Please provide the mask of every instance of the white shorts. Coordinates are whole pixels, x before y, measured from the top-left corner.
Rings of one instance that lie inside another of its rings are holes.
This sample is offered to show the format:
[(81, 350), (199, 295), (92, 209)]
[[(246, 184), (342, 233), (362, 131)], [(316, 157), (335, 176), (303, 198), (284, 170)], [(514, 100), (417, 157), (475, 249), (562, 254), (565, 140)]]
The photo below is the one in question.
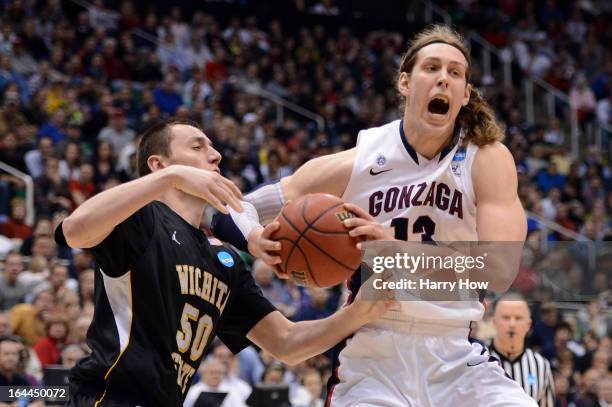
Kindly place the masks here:
[(471, 343), (467, 340), (469, 328), (421, 324), (389, 328), (388, 322), (382, 322), (380, 326), (363, 328), (357, 331), (340, 353), (337, 374), (339, 381), (331, 390), (331, 407), (367, 406), (406, 407), (525, 407), (537, 407), (536, 401), (527, 395), (519, 384), (507, 377), (497, 361), (491, 360), (487, 349), (479, 343)]

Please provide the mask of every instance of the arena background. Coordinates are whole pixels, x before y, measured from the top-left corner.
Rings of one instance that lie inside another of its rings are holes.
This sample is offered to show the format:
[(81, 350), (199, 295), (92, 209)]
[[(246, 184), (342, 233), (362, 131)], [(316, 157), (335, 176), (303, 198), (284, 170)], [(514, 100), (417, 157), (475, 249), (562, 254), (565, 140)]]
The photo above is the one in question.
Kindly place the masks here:
[[(149, 1), (3, 0), (0, 28), (0, 255), (6, 259), (0, 279), (0, 335), (17, 334), (27, 343), (22, 368), (34, 385), (43, 379), (42, 364), (70, 365), (88, 349), (83, 339), (92, 314), (93, 273), (90, 254), (56, 247), (51, 235), (54, 225), (92, 194), (135, 178), (135, 145), (138, 133), (162, 117), (177, 116), (197, 120), (223, 155), (222, 171), (246, 192), (291, 173), (307, 159), (353, 147), (358, 131), (399, 118), (399, 101), (394, 84), (398, 62), (410, 36), (431, 22), (451, 23), (470, 43), (474, 64), (471, 82), (484, 94), (506, 129), (506, 144), (515, 157), (519, 179), (519, 195), (530, 218), (527, 250), (515, 288), (530, 296), (534, 324), (527, 342), (551, 360), (559, 405), (596, 405), (596, 384), (610, 377), (612, 315), (610, 311), (612, 179), (609, 164), (612, 127), (612, 31), (609, 27), (612, 1), (453, 1), (347, 0), (205, 1)], [(288, 384), (294, 405), (321, 405), (331, 364), (325, 354), (290, 369), (252, 348), (235, 357), (221, 345), (211, 350), (230, 367), (236, 391), (245, 398), (256, 383)], [(251, 269), (267, 297), (293, 321), (329, 316), (344, 301), (345, 289), (305, 289), (275, 278), (269, 268), (257, 261)], [(51, 348), (39, 345), (45, 339), (22, 327), (47, 321), (65, 326), (66, 335)], [(473, 331), (474, 336), (487, 341), (494, 334), (489, 315)], [(44, 289), (52, 290), (53, 298), (32, 303)], [(12, 250), (22, 254), (5, 257)]]

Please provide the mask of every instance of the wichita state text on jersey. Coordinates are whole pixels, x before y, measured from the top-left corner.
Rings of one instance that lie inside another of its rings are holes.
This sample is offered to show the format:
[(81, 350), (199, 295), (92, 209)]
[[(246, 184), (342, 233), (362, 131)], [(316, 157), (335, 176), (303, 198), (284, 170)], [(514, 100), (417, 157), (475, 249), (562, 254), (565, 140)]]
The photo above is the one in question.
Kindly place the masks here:
[(248, 344), (245, 335), (258, 321), (275, 308), (264, 298), (240, 259), (233, 251), (221, 245), (212, 245), (206, 236), (161, 202), (154, 202), (145, 206), (119, 225), (102, 243), (92, 249), (96, 260), (95, 316), (88, 333), (88, 343), (94, 353), (77, 364), (71, 372), (71, 390), (101, 398), (111, 395), (122, 400), (148, 406), (180, 406), (209, 343), (216, 334), (232, 351), (237, 352)]

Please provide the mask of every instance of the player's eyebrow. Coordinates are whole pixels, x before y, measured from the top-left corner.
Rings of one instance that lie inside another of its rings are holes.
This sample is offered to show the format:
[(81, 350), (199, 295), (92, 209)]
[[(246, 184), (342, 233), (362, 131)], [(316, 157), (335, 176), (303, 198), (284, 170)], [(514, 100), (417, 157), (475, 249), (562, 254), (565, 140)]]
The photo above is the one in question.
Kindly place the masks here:
[(210, 145), (211, 147), (212, 145), (212, 141), (209, 139), (207, 137), (198, 135), (199, 136), (195, 136), (191, 137), (191, 142), (198, 142)]
[[(439, 57), (435, 57), (432, 56), (424, 58), (423, 63), (428, 62), (434, 62), (441, 63), (442, 61)], [(466, 67), (467, 65), (466, 63), (461, 61), (455, 60), (451, 60), (447, 63), (451, 64), (455, 64), (460, 65)]]

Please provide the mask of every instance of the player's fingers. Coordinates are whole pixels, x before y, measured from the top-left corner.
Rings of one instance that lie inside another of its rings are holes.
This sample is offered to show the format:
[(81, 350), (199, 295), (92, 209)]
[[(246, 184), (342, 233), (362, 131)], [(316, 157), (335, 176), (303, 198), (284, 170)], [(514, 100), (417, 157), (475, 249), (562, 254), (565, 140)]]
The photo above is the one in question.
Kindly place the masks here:
[(216, 198), (222, 203), (227, 204), (235, 210), (241, 212), (242, 208), (239, 201), (234, 198), (230, 192), (226, 188), (221, 185), (215, 185), (209, 189), (210, 194)]
[(371, 223), (371, 221), (365, 219), (359, 218), (348, 218), (343, 221), (344, 226), (348, 228), (353, 228)]
[(221, 200), (229, 205), (233, 209), (238, 212), (242, 212), (243, 210), (241, 201), (241, 197), (237, 196), (234, 190), (224, 183), (218, 183), (213, 189), (212, 187), (212, 192)]
[(289, 274), (281, 269), (279, 265), (277, 264), (273, 265), (272, 266), (274, 270), (274, 271), (278, 278), (283, 279), (289, 279)]
[(260, 246), (262, 250), (267, 252), (272, 251), (279, 251), (281, 248), (281, 243), (277, 241), (263, 238), (260, 241)]
[(379, 237), (380, 232), (379, 234), (378, 228), (370, 224), (366, 224), (366, 225), (359, 226), (352, 229), (348, 232), (350, 236), (354, 237), (363, 236), (372, 238), (376, 238)]
[(243, 195), (239, 188), (238, 187), (233, 181), (229, 180), (226, 178), (222, 177), (221, 179), (222, 181), (236, 198), (237, 200), (241, 200), (243, 199)]
[(229, 214), (228, 210), (222, 201), (211, 191), (208, 191), (202, 195), (201, 198), (208, 202), (208, 203), (220, 212), (224, 214)]
[(356, 215), (360, 218), (372, 221), (376, 220), (367, 212), (362, 208), (354, 204), (350, 203), (344, 203), (344, 208), (350, 212), (354, 213)]
[(261, 255), (261, 259), (267, 264), (271, 266), (273, 266), (281, 263), (282, 259), (278, 256), (271, 255), (267, 252), (263, 252)]
[(265, 239), (269, 239), (270, 236), (280, 228), (280, 222), (276, 221), (274, 221), (269, 224), (265, 226), (261, 236)]

